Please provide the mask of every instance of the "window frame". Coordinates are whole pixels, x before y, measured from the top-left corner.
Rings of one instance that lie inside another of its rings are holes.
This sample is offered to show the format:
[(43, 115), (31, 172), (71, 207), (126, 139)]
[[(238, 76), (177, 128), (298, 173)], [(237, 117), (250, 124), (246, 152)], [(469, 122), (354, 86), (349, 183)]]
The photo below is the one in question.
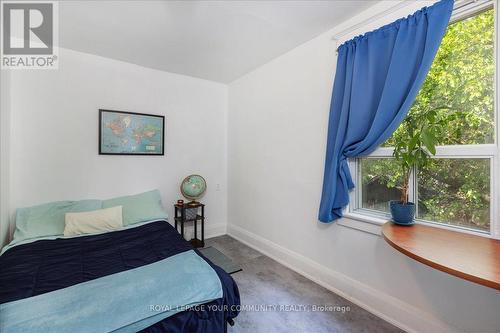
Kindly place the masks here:
[[(494, 85), (495, 89), (494, 96), (494, 120), (495, 126), (494, 143), (490, 144), (456, 145), (436, 146), (436, 155), (431, 158), (478, 159), (490, 159), (490, 232), (460, 226), (456, 226), (433, 221), (428, 221), (416, 218), (416, 222), (432, 226), (496, 239), (500, 239), (500, 148), (499, 139), (500, 118), (498, 114), (498, 104), (500, 87), (499, 82), (500, 72), (498, 64), (499, 52), (498, 47), (500, 40), (498, 30), (499, 15), (498, 10), (498, 1), (477, 2), (469, 0), (455, 2), (454, 10), (451, 17), (450, 24), (468, 18), (486, 10), (493, 9), (495, 18), (494, 27), (494, 50), (495, 64)], [(356, 185), (355, 189), (350, 192), (350, 202), (346, 209), (346, 217), (376, 224), (385, 223), (390, 215), (380, 211), (361, 208), (362, 190), (360, 158), (349, 159), (349, 167)], [(372, 153), (364, 158), (393, 158), (393, 147), (380, 147)], [(416, 177), (417, 170), (413, 169), (410, 177), (409, 200), (415, 202), (418, 189)]]

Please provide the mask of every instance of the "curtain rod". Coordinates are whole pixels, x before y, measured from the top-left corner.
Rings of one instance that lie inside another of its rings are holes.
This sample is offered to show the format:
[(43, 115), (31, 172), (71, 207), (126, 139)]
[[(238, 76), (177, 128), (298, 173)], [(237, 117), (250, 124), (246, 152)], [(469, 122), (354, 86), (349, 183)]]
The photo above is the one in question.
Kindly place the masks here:
[[(396, 11), (415, 3), (415, 1), (401, 1), (401, 2), (379, 13), (369, 17), (356, 24), (353, 25), (335, 34), (331, 39), (336, 42), (337, 42), (344, 36), (359, 28), (371, 23), (383, 17), (391, 14)], [(457, 18), (461, 17), (461, 14), (473, 8), (480, 10), (491, 5), (493, 2), (493, 0), (456, 0), (453, 9), (452, 17), (450, 20), (450, 22)]]
[(400, 9), (410, 5), (412, 3), (408, 1), (401, 1), (401, 2), (379, 13), (369, 17), (363, 20), (362, 21), (342, 30), (334, 35), (331, 40), (339, 41), (340, 37), (344, 36), (357, 29), (363, 26), (371, 23)]

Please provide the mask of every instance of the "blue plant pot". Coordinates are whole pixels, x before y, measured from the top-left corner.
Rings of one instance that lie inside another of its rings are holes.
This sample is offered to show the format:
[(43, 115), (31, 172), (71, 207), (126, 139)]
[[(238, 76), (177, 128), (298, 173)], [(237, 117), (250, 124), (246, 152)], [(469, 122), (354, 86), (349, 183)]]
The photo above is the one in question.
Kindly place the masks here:
[(406, 225), (410, 225), (414, 224), (415, 204), (410, 202), (404, 204), (400, 201), (392, 200), (389, 204), (391, 213), (393, 220), (396, 224)]

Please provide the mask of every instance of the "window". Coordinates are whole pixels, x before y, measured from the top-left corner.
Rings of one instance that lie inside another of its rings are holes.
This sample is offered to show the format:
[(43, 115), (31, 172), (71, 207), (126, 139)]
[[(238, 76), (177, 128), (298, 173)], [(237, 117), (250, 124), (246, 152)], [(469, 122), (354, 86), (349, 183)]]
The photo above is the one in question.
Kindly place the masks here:
[[(460, 14), (455, 12), (432, 66), (409, 113), (417, 116), (432, 110), (436, 110), (436, 116), (443, 129), (439, 133), (437, 153), (423, 170), (413, 170), (410, 179), (410, 195), (409, 200), (416, 203), (416, 218), (422, 222), (437, 223), (481, 233), (489, 233), (498, 238), (500, 233), (496, 226), (499, 214), (495, 178), (500, 178), (495, 103), (496, 86), (495, 77), (495, 9), (485, 6), (462, 10)], [(366, 215), (384, 217), (389, 214), (388, 201), (400, 199), (401, 170), (392, 156), (392, 147), (404, 129), (402, 125), (389, 140), (367, 158), (352, 160), (350, 164), (357, 186), (351, 197), (350, 211)]]
[(489, 158), (457, 159), (435, 159), (423, 170), (418, 170), (417, 179), (418, 191), (417, 218), (429, 221), (433, 221), (471, 228), (488, 232), (490, 223), (490, 162)]
[(402, 175), (397, 164), (394, 159), (386, 158), (370, 158), (360, 160), (361, 169), (360, 174), (362, 178), (360, 183), (362, 183), (361, 191), (361, 208), (389, 213), (389, 201), (394, 200), (399, 200), (400, 196), (400, 192), (397, 187), (401, 185)]

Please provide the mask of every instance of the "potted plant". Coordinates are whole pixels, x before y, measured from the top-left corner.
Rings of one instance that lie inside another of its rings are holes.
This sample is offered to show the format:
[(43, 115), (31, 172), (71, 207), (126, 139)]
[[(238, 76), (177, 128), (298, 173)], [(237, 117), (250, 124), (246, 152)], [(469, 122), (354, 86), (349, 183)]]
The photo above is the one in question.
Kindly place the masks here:
[(443, 129), (443, 120), (437, 119), (437, 113), (435, 109), (427, 112), (418, 112), (410, 113), (405, 119), (395, 134), (394, 139), (394, 148), (393, 155), (395, 159), (399, 164), (402, 170), (402, 184), (399, 188), (401, 192), (400, 200), (392, 200), (389, 204), (392, 217), (394, 222), (398, 224), (409, 225), (413, 224), (415, 212), (415, 204), (408, 201), (409, 182), (411, 173), (415, 168), (419, 169), (425, 167), (429, 162), (431, 155), (436, 155), (436, 145)]

